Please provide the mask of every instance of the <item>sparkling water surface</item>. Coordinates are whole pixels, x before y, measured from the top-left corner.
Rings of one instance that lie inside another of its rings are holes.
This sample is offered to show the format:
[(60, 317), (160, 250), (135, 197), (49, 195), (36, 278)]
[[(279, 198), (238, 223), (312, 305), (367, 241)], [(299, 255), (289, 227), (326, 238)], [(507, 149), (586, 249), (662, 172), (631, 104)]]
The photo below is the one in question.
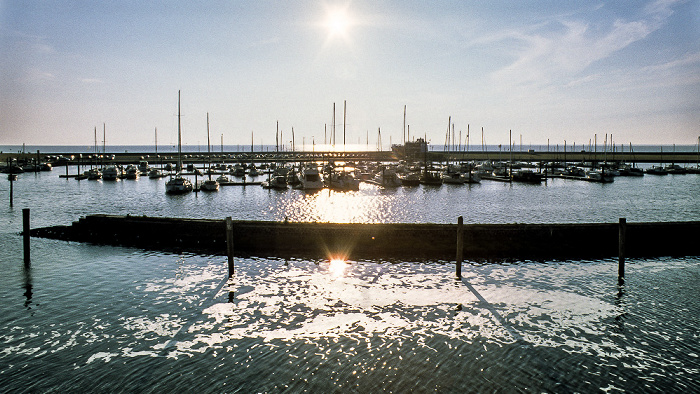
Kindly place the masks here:
[(469, 187), (382, 189), (363, 184), (359, 192), (339, 193), (326, 190), (309, 194), (297, 190), (269, 191), (256, 186), (222, 188), (218, 193), (165, 196), (163, 180), (83, 181), (59, 179), (62, 168), (49, 173), (22, 174), (14, 186), (14, 208), (7, 206), (9, 182), (0, 181), (0, 194), (6, 202), (2, 208), (0, 298), (0, 391), (15, 392), (304, 392), (481, 392), (488, 391), (511, 392), (695, 392), (700, 391), (699, 376), (700, 257), (627, 260), (626, 285), (617, 286), (617, 259), (586, 261), (515, 262), (498, 264), (464, 263), (462, 281), (454, 279), (454, 263), (439, 261), (345, 261), (255, 258), (236, 258), (236, 276), (228, 282), (225, 259), (221, 256), (174, 254), (33, 238), (31, 268), (24, 269), (21, 242), (22, 208), (31, 208), (32, 227), (66, 224), (92, 213), (247, 219), (349, 222), (422, 222), (453, 223), (460, 214), (469, 223), (615, 222), (621, 216), (633, 221), (700, 220), (700, 175), (630, 178), (617, 178), (612, 185), (556, 180), (537, 186), (488, 182)]

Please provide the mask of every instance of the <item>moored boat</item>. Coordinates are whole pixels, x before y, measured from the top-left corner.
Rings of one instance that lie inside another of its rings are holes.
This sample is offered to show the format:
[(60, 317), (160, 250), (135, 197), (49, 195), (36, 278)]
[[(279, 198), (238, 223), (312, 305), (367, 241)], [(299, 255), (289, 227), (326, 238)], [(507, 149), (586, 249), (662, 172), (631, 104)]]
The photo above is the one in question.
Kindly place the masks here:
[(303, 190), (318, 190), (324, 187), (323, 181), (319, 172), (315, 165), (308, 165), (303, 167), (298, 175), (299, 183), (296, 187)]
[(288, 188), (285, 175), (277, 175), (265, 181), (262, 182), (262, 187), (266, 189), (278, 189), (280, 190)]
[(182, 177), (179, 173), (166, 182), (166, 193), (171, 194), (183, 194), (191, 192), (193, 190), (193, 186), (190, 180)]
[(646, 169), (645, 173), (647, 174), (654, 175), (667, 175), (668, 171), (662, 167), (660, 166), (653, 166), (650, 168)]
[(103, 171), (103, 179), (109, 181), (114, 181), (118, 179), (122, 173), (121, 169), (119, 167), (115, 166), (107, 166)]
[(218, 191), (219, 187), (219, 183), (215, 180), (211, 179), (208, 179), (203, 181), (200, 185), (200, 189), (203, 191)]

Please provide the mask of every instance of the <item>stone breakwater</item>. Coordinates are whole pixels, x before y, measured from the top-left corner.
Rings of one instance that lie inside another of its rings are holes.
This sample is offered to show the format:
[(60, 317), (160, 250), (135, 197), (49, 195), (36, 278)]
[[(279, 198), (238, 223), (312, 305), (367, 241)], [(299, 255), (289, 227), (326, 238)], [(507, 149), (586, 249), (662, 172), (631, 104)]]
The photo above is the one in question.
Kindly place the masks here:
[[(419, 259), (454, 260), (456, 255), (457, 235), (457, 224), (362, 224), (244, 221), (233, 221), (234, 254), (239, 255), (270, 257)], [(587, 224), (468, 224), (463, 226), (463, 255), (466, 260), (599, 258), (614, 257), (618, 255), (619, 229), (617, 223), (591, 223)], [(107, 245), (136, 247), (145, 249), (226, 255), (226, 229), (224, 220), (153, 217), (139, 216), (89, 215), (68, 226), (55, 226), (29, 230), (32, 236)], [(667, 222), (663, 223), (626, 223), (626, 257), (700, 255), (700, 245), (695, 238), (700, 232), (700, 222)]]

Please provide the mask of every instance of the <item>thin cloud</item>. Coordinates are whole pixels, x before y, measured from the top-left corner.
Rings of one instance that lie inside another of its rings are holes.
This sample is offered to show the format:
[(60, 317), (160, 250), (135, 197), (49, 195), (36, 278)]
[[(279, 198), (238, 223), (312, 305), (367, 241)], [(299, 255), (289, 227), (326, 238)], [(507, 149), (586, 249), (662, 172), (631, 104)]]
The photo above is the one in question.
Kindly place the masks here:
[(84, 78), (80, 79), (81, 82), (87, 84), (100, 84), (105, 83), (101, 80), (96, 78)]
[(22, 82), (31, 83), (42, 83), (56, 80), (56, 76), (53, 73), (37, 69), (28, 69), (24, 74)]
[(645, 18), (633, 21), (615, 20), (609, 28), (601, 34), (596, 32), (589, 23), (578, 21), (561, 21), (559, 25), (564, 28), (540, 33), (518, 32), (511, 33), (508, 37), (519, 42), (523, 49), (513, 63), (493, 73), (492, 78), (504, 86), (547, 85), (560, 80), (573, 79), (582, 71), (595, 62), (606, 58), (635, 42), (643, 39), (662, 26), (664, 22), (672, 13), (671, 7), (676, 1), (666, 0), (652, 3), (646, 9)]

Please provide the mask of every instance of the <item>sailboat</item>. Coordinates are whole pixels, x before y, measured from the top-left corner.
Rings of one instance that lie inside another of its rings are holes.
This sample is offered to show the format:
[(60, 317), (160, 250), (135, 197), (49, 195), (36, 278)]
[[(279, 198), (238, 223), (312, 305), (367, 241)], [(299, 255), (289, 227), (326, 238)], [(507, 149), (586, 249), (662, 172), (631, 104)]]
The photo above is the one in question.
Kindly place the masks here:
[[(166, 193), (171, 194), (183, 194), (191, 192), (193, 190), (193, 186), (190, 180), (184, 177), (178, 172), (173, 178), (172, 174), (171, 177), (166, 184)], [(181, 123), (180, 100), (180, 91), (178, 91), (178, 162), (177, 169), (179, 172), (182, 168), (181, 149)]]
[(217, 180), (212, 179), (211, 174), (212, 173), (211, 166), (211, 149), (210, 151), (211, 146), (210, 142), (209, 125), (209, 116), (207, 112), (207, 132), (208, 152), (209, 168), (207, 172), (208, 174), (208, 179), (202, 182), (201, 186), (201, 190), (206, 191), (219, 191), (219, 184)]

